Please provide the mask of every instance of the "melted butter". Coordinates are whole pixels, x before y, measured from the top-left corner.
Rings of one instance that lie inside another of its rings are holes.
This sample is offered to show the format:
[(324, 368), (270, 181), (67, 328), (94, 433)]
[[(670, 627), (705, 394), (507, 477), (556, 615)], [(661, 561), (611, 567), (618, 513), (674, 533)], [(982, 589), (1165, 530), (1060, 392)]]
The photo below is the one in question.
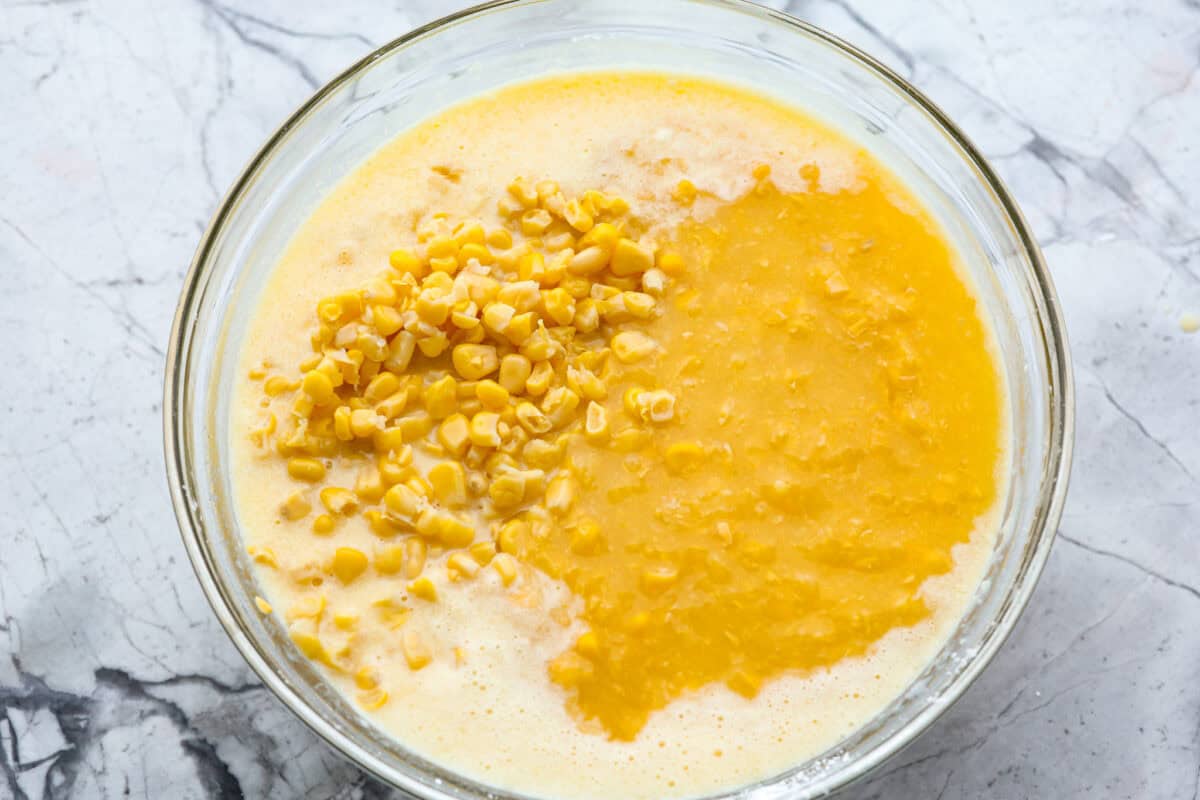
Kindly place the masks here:
[(702, 222), (686, 223), (672, 238), (693, 269), (676, 283), (668, 312), (645, 329), (663, 348), (655, 361), (625, 370), (608, 403), (610, 415), (620, 419), (623, 388), (665, 388), (679, 398), (675, 417), (634, 451), (578, 445), (572, 455), (586, 485), (574, 518), (600, 521), (599, 541), (582, 552), (570, 524), (529, 538), (521, 554), (582, 597), (593, 636), (551, 666), (551, 675), (570, 690), (573, 709), (619, 739), (633, 739), (653, 712), (690, 690), (718, 681), (751, 698), (765, 681), (791, 670), (809, 670), (865, 653), (885, 632), (920, 621), (930, 612), (918, 591), (925, 579), (951, 569), (953, 546), (965, 542), (996, 496), (1001, 423), (998, 377), (973, 300), (954, 270), (951, 251), (923, 217), (900, 208), (871, 172), (864, 172), (859, 189), (829, 193), (816, 190), (783, 194), (767, 181)]

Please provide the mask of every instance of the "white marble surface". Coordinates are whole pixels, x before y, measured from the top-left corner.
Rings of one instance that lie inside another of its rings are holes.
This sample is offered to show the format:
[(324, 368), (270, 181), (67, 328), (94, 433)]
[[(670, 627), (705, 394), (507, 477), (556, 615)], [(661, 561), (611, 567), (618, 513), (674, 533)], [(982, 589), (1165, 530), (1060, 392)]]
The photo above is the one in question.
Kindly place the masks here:
[[(335, 756), (257, 684), (221, 631), (196, 585), (168, 503), (160, 445), (160, 396), (165, 342), (182, 275), (217, 199), (265, 136), (322, 82), (381, 42), (461, 4), (453, 2), (146, 0), (0, 0), (0, 512), (0, 798), (385, 797), (390, 793)], [(1016, 194), (1042, 242), (1065, 306), (1078, 380), (1078, 442), (1070, 500), (1047, 572), (1014, 636), (964, 699), (918, 742), (845, 798), (1018, 797), (1196, 798), (1200, 781), (1200, 336), (1181, 332), (1180, 315), (1200, 309), (1200, 8), (1194, 0), (884, 2), (790, 2), (789, 10), (840, 33), (888, 62), (942, 104), (985, 151)]]

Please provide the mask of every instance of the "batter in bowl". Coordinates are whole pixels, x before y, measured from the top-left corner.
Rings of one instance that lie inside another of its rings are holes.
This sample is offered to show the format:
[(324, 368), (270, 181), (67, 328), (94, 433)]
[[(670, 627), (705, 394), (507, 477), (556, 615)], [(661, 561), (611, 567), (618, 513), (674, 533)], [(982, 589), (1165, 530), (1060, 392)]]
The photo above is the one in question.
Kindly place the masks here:
[(405, 132), (345, 179), (297, 233), (268, 283), (243, 345), (232, 423), (238, 519), (264, 588), (260, 604), (366, 715), (410, 749), (481, 782), (541, 797), (682, 797), (738, 787), (786, 770), (836, 744), (895, 698), (938, 650), (974, 591), (990, 551), (1008, 458), (1005, 387), (958, 255), (914, 195), (866, 151), (792, 108), (709, 80), (637, 72), (550, 77), (474, 99)]

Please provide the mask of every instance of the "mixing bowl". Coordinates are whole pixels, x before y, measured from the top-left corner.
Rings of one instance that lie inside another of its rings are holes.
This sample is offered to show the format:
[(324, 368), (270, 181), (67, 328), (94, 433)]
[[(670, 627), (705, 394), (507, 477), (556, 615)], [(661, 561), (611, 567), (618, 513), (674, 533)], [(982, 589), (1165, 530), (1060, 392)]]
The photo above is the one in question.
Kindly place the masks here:
[(958, 248), (994, 335), (1010, 392), (1013, 469), (993, 553), (981, 584), (946, 644), (906, 691), (860, 729), (819, 757), (721, 798), (814, 798), (867, 773), (927, 728), (969, 685), (998, 650), (1028, 600), (1049, 551), (1065, 494), (1073, 427), (1072, 381), (1061, 315), (1042, 256), (1013, 200), (975, 148), (930, 101), (872, 57), (796, 19), (737, 0), (513, 0), (483, 5), (415, 30), (374, 52), (321, 89), (269, 139), (235, 183), (206, 230), (185, 283), (168, 351), (165, 393), (165, 450), (171, 490), (185, 544), (205, 593), (236, 646), (267, 686), (304, 722), (347, 757), (384, 780), (421, 798), (522, 797), (457, 775), (414, 754), (369, 723), (298, 654), (281, 626), (255, 609), (256, 581), (241, 540), (232, 503), (228, 408), (239, 340), (265, 279), (292, 234), (332, 186), (383, 143), (448, 105), (501, 85), (557, 71), (636, 68), (706, 76), (740, 85), (801, 107), (864, 146), (899, 174), (923, 200)]

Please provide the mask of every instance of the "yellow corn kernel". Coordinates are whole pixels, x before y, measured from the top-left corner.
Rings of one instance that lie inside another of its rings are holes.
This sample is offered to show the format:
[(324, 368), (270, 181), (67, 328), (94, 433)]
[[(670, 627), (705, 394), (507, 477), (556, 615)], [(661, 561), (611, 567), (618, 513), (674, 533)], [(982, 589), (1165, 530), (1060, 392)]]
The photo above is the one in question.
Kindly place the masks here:
[(388, 489), (384, 496), (384, 503), (389, 512), (400, 519), (410, 519), (416, 515), (420, 506), (420, 498), (416, 492), (406, 484), (398, 483)]
[(326, 467), (322, 462), (313, 458), (297, 457), (289, 459), (287, 469), (290, 476), (295, 479), (310, 482), (316, 482), (322, 480), (326, 473)]
[(467, 418), (462, 413), (455, 413), (446, 418), (439, 427), (437, 437), (439, 442), (448, 453), (458, 458), (462, 457), (470, 444), (469, 431), (469, 424)]
[(475, 387), (476, 396), (484, 407), (494, 411), (503, 410), (507, 405), (510, 396), (508, 390), (495, 381), (489, 379), (481, 381)]
[(328, 660), (328, 655), (321, 641), (314, 633), (298, 630), (290, 630), (289, 635), (300, 651), (309, 659), (323, 662)]
[(260, 596), (254, 596), (254, 602), (256, 607), (262, 615), (267, 615), (271, 613), (273, 609), (269, 602)]
[(286, 618), (290, 623), (295, 620), (308, 618), (315, 619), (320, 619), (324, 612), (326, 605), (326, 599), (324, 594), (308, 594), (300, 597), (287, 609)]
[(529, 181), (523, 178), (517, 178), (506, 188), (509, 194), (522, 205), (526, 208), (532, 208), (538, 205), (539, 199), (535, 186)]
[(352, 582), (365, 571), (369, 563), (366, 555), (358, 549), (349, 547), (340, 547), (335, 551), (332, 562), (331, 570), (341, 583), (348, 584)]
[(674, 418), (676, 397), (670, 392), (665, 390), (655, 390), (642, 393), (637, 399), (640, 415), (644, 420), (658, 424), (663, 424)]
[(531, 434), (538, 435), (548, 432), (552, 427), (550, 419), (532, 403), (525, 401), (516, 406), (515, 412), (518, 423)]
[(411, 251), (403, 249), (392, 250), (389, 256), (389, 262), (392, 268), (403, 274), (410, 274), (417, 278), (423, 277), (425, 270), (425, 265)]
[(518, 519), (508, 521), (501, 526), (496, 537), (498, 547), (501, 552), (512, 554), (518, 553), (525, 538), (529, 533), (530, 529), (527, 523)]
[(430, 335), (423, 337), (417, 340), (417, 348), (426, 356), (430, 358), (435, 358), (443, 353), (449, 345), (449, 338), (440, 330)]
[(416, 338), (410, 331), (399, 331), (389, 342), (389, 356), (384, 362), (384, 367), (391, 372), (399, 374), (406, 371), (411, 361), (416, 345)]
[(539, 439), (534, 439), (526, 444), (522, 452), (522, 456), (528, 465), (546, 470), (552, 469), (560, 463), (565, 453), (565, 444), (561, 443), (555, 444)]
[(376, 688), (379, 684), (378, 673), (372, 668), (368, 666), (364, 666), (357, 671), (354, 676), (354, 681), (357, 688), (366, 691)]
[(405, 630), (402, 636), (402, 649), (406, 660), (411, 670), (418, 671), (432, 662), (432, 654), (430, 648), (421, 636), (415, 630)]
[(612, 445), (618, 452), (631, 453), (643, 450), (650, 444), (650, 432), (636, 428), (629, 428), (612, 437)]
[(611, 223), (603, 222), (595, 225), (582, 237), (579, 244), (581, 248), (596, 246), (607, 252), (611, 252), (621, 238), (620, 230)]
[(532, 312), (524, 312), (514, 316), (505, 330), (504, 335), (510, 343), (516, 346), (522, 345), (531, 335), (537, 323), (536, 315)]
[(495, 347), (490, 345), (474, 344), (460, 344), (455, 347), (452, 353), (452, 362), (457, 372), (466, 380), (479, 380), (488, 376), (499, 367), (499, 358)]
[(606, 408), (594, 401), (589, 403), (586, 411), (584, 431), (586, 437), (593, 442), (603, 441), (609, 435), (610, 427)]
[(616, 243), (609, 266), (613, 274), (619, 277), (643, 273), (654, 266), (654, 258), (651, 252), (630, 239), (622, 238)]
[(354, 439), (354, 434), (350, 427), (351, 409), (349, 406), (340, 406), (335, 410), (333, 418), (334, 430), (336, 438), (342, 441), (350, 441)]
[(498, 430), (499, 416), (496, 412), (481, 411), (472, 417), (469, 428), (469, 437), (472, 444), (479, 447), (498, 447), (501, 443), (501, 438)]
[(678, 276), (685, 270), (685, 263), (683, 257), (678, 253), (674, 251), (663, 251), (658, 253), (656, 261), (656, 267), (668, 276)]
[(607, 385), (588, 368), (581, 366), (579, 368), (569, 367), (567, 386), (590, 401), (600, 401), (607, 398)]
[(325, 373), (314, 370), (305, 374), (301, 383), (301, 387), (305, 394), (317, 405), (327, 405), (335, 400), (334, 386), (330, 378)]
[(582, 333), (591, 333), (598, 329), (600, 324), (600, 312), (597, 302), (589, 297), (580, 301), (577, 305), (573, 320), (575, 328)]
[(515, 507), (523, 501), (525, 493), (525, 481), (516, 475), (509, 473), (498, 476), (489, 487), (489, 495), (494, 505), (499, 509), (505, 509)]
[(625, 308), (629, 315), (636, 319), (647, 319), (651, 317), (655, 309), (656, 301), (649, 294), (633, 291), (627, 291), (622, 294), (622, 300)]
[(376, 502), (382, 498), (386, 489), (383, 478), (379, 470), (373, 466), (366, 466), (360, 469), (356, 477), (354, 492), (358, 497), (368, 502)]
[(506, 553), (499, 553), (491, 560), (490, 564), (499, 576), (503, 586), (507, 587), (513, 583), (517, 576), (517, 563), (514, 557)]
[(460, 507), (466, 504), (467, 498), (465, 473), (461, 464), (457, 462), (445, 461), (432, 466), (428, 473), (428, 479), (431, 485), (433, 497), (446, 506), (453, 507)]
[(527, 236), (539, 236), (549, 227), (553, 220), (551, 214), (544, 209), (530, 209), (523, 214), (521, 218), (521, 229), (523, 234)]
[(384, 575), (397, 574), (404, 566), (404, 548), (399, 545), (392, 545), (377, 551), (374, 560), (374, 566), (376, 571)]
[(403, 443), (413, 442), (422, 439), (432, 430), (434, 423), (433, 417), (427, 413), (420, 412), (397, 420), (394, 426), (380, 433), (399, 430)]
[(515, 308), (504, 302), (490, 302), (483, 307), (482, 320), (485, 327), (494, 335), (503, 336), (516, 312)]
[(689, 179), (682, 179), (676, 186), (672, 193), (672, 198), (681, 205), (688, 206), (692, 205), (698, 194), (696, 186)]
[(424, 540), (412, 536), (404, 541), (404, 574), (407, 579), (414, 580), (420, 576), (424, 568), (428, 552), (428, 548)]
[(437, 592), (436, 587), (428, 577), (419, 577), (409, 583), (407, 587), (408, 592), (412, 595), (428, 602), (435, 602), (437, 599)]
[(471, 556), (464, 552), (460, 551), (451, 554), (447, 559), (446, 563), (448, 572), (452, 580), (457, 580), (471, 578), (478, 573), (480, 566)]
[(382, 689), (378, 688), (374, 688), (357, 694), (357, 701), (361, 708), (367, 711), (377, 710), (385, 705), (389, 699), (389, 693)]
[(442, 419), (454, 413), (457, 408), (457, 388), (455, 379), (449, 374), (428, 386), (424, 391), (423, 398), (426, 410), (433, 419)]
[(299, 387), (299, 383), (295, 381), (291, 381), (281, 376), (272, 376), (265, 381), (263, 386), (264, 392), (267, 396), (274, 397), (280, 395), (286, 392), (292, 391)]
[(555, 339), (553, 339), (544, 327), (538, 327), (520, 346), (520, 352), (533, 362), (547, 361), (559, 354), (563, 349)]
[(481, 243), (466, 243), (459, 250), (457, 256), (460, 265), (465, 266), (472, 258), (482, 265), (490, 265), (495, 262), (494, 256), (490, 250)]
[(550, 363), (543, 361), (534, 366), (529, 377), (526, 381), (525, 390), (527, 394), (537, 397), (544, 395), (548, 390), (553, 379), (554, 375), (554, 371)]
[(678, 570), (675, 566), (667, 564), (661, 564), (649, 567), (642, 571), (640, 583), (643, 591), (649, 594), (658, 594), (674, 585), (679, 576)]
[(400, 311), (390, 305), (377, 305), (372, 307), (372, 317), (373, 325), (377, 333), (384, 337), (390, 336), (401, 329), (403, 325), (403, 318)]
[(664, 462), (668, 470), (674, 474), (686, 474), (694, 471), (702, 465), (705, 454), (703, 447), (697, 442), (677, 442), (668, 446), (664, 453)]
[(389, 538), (395, 535), (399, 530), (393, 520), (377, 509), (371, 509), (364, 512), (363, 516), (372, 532), (377, 536), (381, 538)]
[(588, 631), (578, 637), (575, 642), (575, 650), (586, 657), (593, 658), (599, 654), (600, 650), (600, 643), (599, 636), (593, 631)]
[(577, 493), (577, 487), (575, 481), (570, 475), (564, 473), (556, 476), (549, 484), (546, 490), (545, 504), (547, 509), (552, 513), (559, 516), (565, 515), (574, 504)]
[(293, 493), (282, 505), (280, 511), (281, 515), (286, 519), (290, 521), (295, 521), (303, 518), (311, 512), (311, 503), (300, 493)]
[(528, 358), (518, 353), (512, 353), (504, 356), (501, 360), (499, 368), (499, 384), (511, 394), (516, 395), (524, 393), (526, 386), (526, 382), (532, 370), (532, 364)]
[(570, 548), (573, 553), (580, 555), (592, 555), (600, 551), (602, 544), (600, 525), (593, 519), (585, 518), (572, 527), (570, 538)]
[(385, 372), (377, 375), (369, 382), (363, 393), (364, 400), (373, 405), (390, 397), (395, 394), (403, 388), (402, 379), (391, 373)]
[(257, 563), (270, 568), (277, 568), (278, 564), (273, 551), (269, 548), (258, 548), (251, 546), (247, 548), (247, 554)]
[(486, 236), (486, 244), (495, 249), (504, 250), (511, 248), (513, 244), (513, 240), (510, 232), (502, 228), (497, 228), (488, 232)]
[(657, 346), (653, 339), (637, 331), (622, 331), (614, 336), (611, 342), (612, 350), (617, 359), (626, 364), (634, 363), (643, 359), (650, 355), (656, 350)]
[(480, 541), (471, 545), (469, 549), (469, 553), (479, 566), (487, 566), (496, 555), (496, 547), (494, 543), (490, 541)]
[(321, 535), (328, 535), (332, 533), (336, 526), (336, 522), (335, 518), (327, 514), (322, 514), (315, 518), (312, 526), (314, 533)]
[(556, 387), (547, 392), (542, 402), (542, 409), (554, 427), (561, 427), (572, 420), (580, 401), (580, 395), (567, 387)]
[(419, 516), (416, 527), (419, 533), (433, 539), (450, 548), (460, 548), (468, 546), (473, 541), (475, 532), (473, 526), (461, 519), (451, 514), (428, 509)]
[(376, 432), (383, 429), (386, 419), (371, 409), (355, 409), (350, 413), (349, 425), (350, 431), (355, 438), (370, 438)]
[(455, 256), (459, 248), (458, 244), (453, 238), (443, 235), (438, 235), (430, 239), (426, 245), (426, 254), (430, 259), (451, 257)]
[(570, 273), (577, 275), (592, 275), (601, 271), (609, 265), (609, 252), (602, 247), (593, 245), (575, 254), (569, 261), (567, 268)]
[(347, 489), (336, 487), (328, 487), (320, 490), (320, 498), (322, 503), (331, 514), (350, 515), (358, 509), (358, 500), (354, 493)]

